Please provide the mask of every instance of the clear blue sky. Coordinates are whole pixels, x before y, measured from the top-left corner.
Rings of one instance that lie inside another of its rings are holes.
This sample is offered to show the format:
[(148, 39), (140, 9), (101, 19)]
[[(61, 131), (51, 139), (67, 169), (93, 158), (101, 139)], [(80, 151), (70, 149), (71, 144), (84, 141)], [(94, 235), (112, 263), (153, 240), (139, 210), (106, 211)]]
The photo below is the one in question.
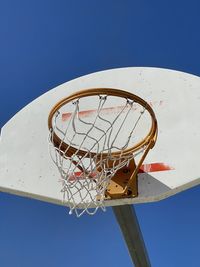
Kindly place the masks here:
[[(151, 66), (168, 68), (184, 71), (200, 76), (200, 36), (199, 32), (200, 22), (200, 2), (193, 0), (188, 1), (170, 0), (166, 1), (154, 0), (59, 0), (0, 0), (0, 127), (19, 110), (41, 94), (58, 85), (79, 76), (104, 69), (131, 66)], [(70, 266), (77, 267), (104, 266), (127, 267), (132, 266), (129, 256), (111, 209), (104, 213), (100, 211), (93, 217), (85, 216), (78, 220), (75, 216), (69, 216), (66, 208), (47, 203), (0, 193), (0, 267), (31, 267), (35, 266), (62, 267)], [(157, 203), (137, 205), (136, 210), (153, 267), (200, 267), (200, 207), (200, 187), (197, 187)]]

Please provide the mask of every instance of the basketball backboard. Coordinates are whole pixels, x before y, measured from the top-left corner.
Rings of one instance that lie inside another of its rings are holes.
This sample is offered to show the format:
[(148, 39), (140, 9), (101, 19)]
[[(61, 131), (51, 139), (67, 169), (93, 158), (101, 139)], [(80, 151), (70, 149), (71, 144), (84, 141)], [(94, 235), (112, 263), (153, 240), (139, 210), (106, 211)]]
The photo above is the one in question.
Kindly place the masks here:
[[(200, 122), (199, 118), (200, 110), (200, 78), (190, 74), (166, 69), (139, 67), (132, 67), (128, 68), (113, 69), (90, 74), (65, 83), (49, 91), (32, 102), (15, 115), (1, 130), (0, 153), (0, 190), (6, 192), (63, 205), (63, 198), (59, 181), (59, 173), (56, 167), (51, 160), (48, 149), (48, 130), (47, 121), (49, 113), (52, 108), (57, 102), (75, 92), (87, 88), (118, 88), (132, 93), (142, 98), (150, 104), (156, 115), (158, 123), (158, 138), (155, 146), (148, 154), (140, 170), (138, 177), (138, 197), (109, 200), (104, 201), (106, 206), (111, 206), (136, 203), (142, 203), (156, 201), (163, 199), (200, 183), (199, 153), (200, 147)], [(83, 115), (90, 116), (94, 112), (86, 106)], [(105, 112), (115, 112), (115, 106), (106, 109)], [(63, 119), (67, 120), (68, 113)]]

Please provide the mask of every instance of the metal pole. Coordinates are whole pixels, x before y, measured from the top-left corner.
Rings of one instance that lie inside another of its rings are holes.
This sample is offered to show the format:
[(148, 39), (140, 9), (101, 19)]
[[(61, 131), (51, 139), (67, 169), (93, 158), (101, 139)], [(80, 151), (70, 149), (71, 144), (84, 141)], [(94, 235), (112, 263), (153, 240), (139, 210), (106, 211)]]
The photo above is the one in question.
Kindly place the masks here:
[(151, 267), (150, 261), (148, 255), (142, 235), (135, 211), (134, 207), (130, 205), (124, 205), (120, 206), (116, 206), (112, 207), (114, 213), (122, 232), (124, 239), (126, 242), (129, 252), (130, 255), (135, 266), (136, 267)]

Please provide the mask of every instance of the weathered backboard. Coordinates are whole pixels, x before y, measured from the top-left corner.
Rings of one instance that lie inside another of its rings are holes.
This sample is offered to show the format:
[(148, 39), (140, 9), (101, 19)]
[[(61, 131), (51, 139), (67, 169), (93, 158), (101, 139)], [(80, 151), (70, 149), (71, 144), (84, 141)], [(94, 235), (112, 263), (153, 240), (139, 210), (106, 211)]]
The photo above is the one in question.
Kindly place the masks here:
[[(48, 130), (47, 121), (50, 110), (58, 101), (76, 91), (88, 88), (116, 88), (132, 92), (147, 101), (152, 107), (156, 115), (158, 123), (158, 138), (155, 146), (148, 154), (140, 171), (138, 179), (139, 195), (135, 198), (130, 198), (118, 200), (107, 200), (104, 205), (109, 206), (136, 203), (142, 203), (161, 200), (200, 183), (199, 153), (200, 149), (200, 78), (193, 75), (171, 70), (155, 68), (150, 68), (130, 67), (103, 71), (84, 76), (68, 82), (61, 85), (41, 96), (32, 102), (14, 116), (1, 130), (0, 153), (0, 190), (2, 191), (59, 204), (63, 204), (63, 198), (59, 181), (59, 172), (49, 156), (48, 143)], [(85, 107), (85, 112), (89, 116), (92, 111)]]

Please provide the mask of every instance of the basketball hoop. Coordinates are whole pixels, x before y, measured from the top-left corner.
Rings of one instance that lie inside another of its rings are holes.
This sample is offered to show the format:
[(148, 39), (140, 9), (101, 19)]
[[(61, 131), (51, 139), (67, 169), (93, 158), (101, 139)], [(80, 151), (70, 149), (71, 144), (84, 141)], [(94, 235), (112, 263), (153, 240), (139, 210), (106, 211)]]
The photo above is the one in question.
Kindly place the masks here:
[(62, 184), (63, 200), (69, 204), (71, 214), (74, 210), (76, 215), (81, 216), (84, 212), (93, 215), (100, 206), (105, 211), (105, 201), (109, 199), (136, 197), (138, 193), (137, 184), (137, 174), (141, 165), (150, 149), (154, 146), (157, 136), (157, 122), (154, 112), (149, 104), (141, 98), (131, 93), (117, 89), (105, 88), (98, 88), (80, 91), (62, 100), (55, 105), (51, 111), (48, 119), (50, 151), (51, 156), (60, 173)]

